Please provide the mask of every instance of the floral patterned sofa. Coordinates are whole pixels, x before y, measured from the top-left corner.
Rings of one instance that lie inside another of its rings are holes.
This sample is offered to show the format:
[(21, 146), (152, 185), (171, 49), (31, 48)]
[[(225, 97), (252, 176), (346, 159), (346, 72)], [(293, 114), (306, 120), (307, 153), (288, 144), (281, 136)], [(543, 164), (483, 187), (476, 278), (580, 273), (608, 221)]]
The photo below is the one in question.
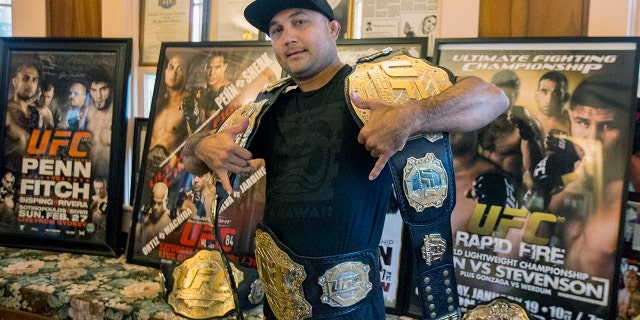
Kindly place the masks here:
[[(57, 319), (90, 320), (107, 319), (111, 320), (122, 319), (186, 319), (174, 313), (162, 297), (163, 293), (158, 270), (126, 263), (124, 256), (118, 258), (0, 247), (0, 307), (6, 313), (26, 315), (31, 314)], [(261, 319), (261, 310), (252, 310), (244, 315), (246, 319)]]
[[(125, 320), (129, 319), (144, 320), (173, 320), (186, 318), (176, 314), (164, 299), (159, 270), (127, 263), (124, 257), (114, 258), (99, 256), (0, 247), (0, 319), (22, 319)], [(262, 319), (262, 310), (260, 306), (243, 314), (246, 320)], [(387, 319), (394, 320), (406, 318), (389, 315)], [(235, 319), (234, 314), (224, 319)]]

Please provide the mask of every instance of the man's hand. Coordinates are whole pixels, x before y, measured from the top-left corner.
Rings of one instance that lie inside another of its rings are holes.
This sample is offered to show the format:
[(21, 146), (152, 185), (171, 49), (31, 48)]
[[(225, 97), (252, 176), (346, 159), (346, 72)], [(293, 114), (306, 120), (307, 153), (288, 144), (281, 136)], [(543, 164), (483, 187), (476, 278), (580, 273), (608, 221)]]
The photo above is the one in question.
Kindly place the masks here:
[(529, 141), (535, 139), (537, 135), (534, 126), (532, 122), (532, 117), (528, 109), (521, 106), (512, 106), (508, 112), (508, 119), (515, 127), (519, 129), (520, 135), (523, 140)]
[(379, 158), (368, 176), (370, 181), (376, 179), (388, 161), (395, 153), (403, 148), (414, 127), (414, 118), (412, 114), (412, 110), (407, 106), (396, 106), (389, 104), (377, 99), (364, 99), (360, 97), (353, 91), (350, 95), (351, 100), (357, 108), (370, 110), (369, 120), (363, 127), (360, 132), (358, 138), (358, 142), (364, 145), (374, 158)]
[(195, 151), (196, 156), (206, 164), (208, 168), (215, 172), (224, 189), (228, 194), (232, 194), (232, 188), (229, 178), (228, 173), (245, 173), (252, 172), (254, 169), (248, 161), (252, 159), (252, 155), (250, 151), (237, 145), (235, 141), (237, 136), (243, 134), (246, 130), (250, 121), (246, 117), (242, 122), (236, 125), (232, 125), (214, 134), (208, 136), (201, 140), (197, 145)]

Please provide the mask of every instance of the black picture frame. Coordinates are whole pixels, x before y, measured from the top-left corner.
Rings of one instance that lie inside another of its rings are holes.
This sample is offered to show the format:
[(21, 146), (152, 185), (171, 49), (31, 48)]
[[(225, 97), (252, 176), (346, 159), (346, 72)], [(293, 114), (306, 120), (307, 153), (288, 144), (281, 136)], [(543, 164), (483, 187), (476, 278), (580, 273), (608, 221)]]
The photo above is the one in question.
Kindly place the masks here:
[[(520, 184), (514, 184), (517, 206), (474, 203), (467, 211), (455, 213), (466, 197), (458, 197), (452, 221), (467, 219), (468, 223), (454, 227), (454, 259), (460, 299), (463, 312), (485, 302), (496, 295), (517, 298), (535, 318), (589, 317), (614, 320), (616, 316), (620, 262), (623, 257), (622, 236), (628, 190), (629, 163), (636, 110), (640, 40), (636, 37), (533, 37), (529, 38), (476, 38), (436, 39), (434, 63), (447, 68), (458, 77), (475, 76), (502, 88), (510, 97), (512, 114), (523, 109), (533, 117), (543, 113), (536, 96), (546, 90), (541, 84), (550, 75), (562, 80), (549, 80), (557, 89), (566, 86), (566, 90), (552, 91), (567, 115), (568, 128), (563, 135), (554, 135), (580, 148), (545, 149), (544, 158), (533, 167), (530, 176), (533, 182), (545, 176), (562, 178), (559, 186), (551, 191), (522, 188), (522, 192), (531, 191), (528, 199), (518, 191)], [(606, 140), (600, 133), (596, 138), (582, 134), (581, 128), (593, 128), (600, 121), (576, 110), (605, 110), (613, 115), (608, 124), (600, 126), (616, 133), (616, 139)], [(505, 236), (493, 232), (492, 225), (478, 226), (478, 216), (490, 210), (513, 217)], [(554, 230), (551, 234), (540, 233), (533, 221), (543, 216)], [(494, 251), (482, 249), (480, 244), (461, 240), (474, 238), (494, 241)], [(566, 191), (572, 194), (561, 203), (552, 198)], [(544, 250), (555, 253), (554, 258), (534, 256)], [(492, 151), (489, 144), (480, 144), (479, 149), (487, 152), (489, 160)], [(508, 125), (494, 131), (496, 137), (508, 132)], [(491, 278), (509, 266), (509, 276)], [(567, 171), (555, 171), (563, 164), (569, 164)], [(549, 202), (532, 202), (527, 200), (549, 198)], [(560, 282), (571, 283), (567, 288), (553, 285)], [(496, 184), (487, 194), (500, 191)], [(577, 176), (588, 177), (584, 180), (571, 180)], [(521, 172), (524, 185), (527, 173)], [(587, 234), (575, 230), (590, 230)], [(569, 238), (570, 230), (577, 232)], [(533, 278), (545, 280), (536, 283)], [(513, 178), (520, 175), (512, 172)], [(570, 156), (575, 149), (576, 156)], [(474, 269), (471, 265), (483, 267)], [(526, 275), (518, 278), (513, 275)]]
[[(2, 173), (3, 177), (10, 172), (14, 175), (15, 183), (12, 191), (3, 191), (2, 221), (0, 225), (0, 244), (5, 246), (115, 256), (121, 253), (123, 239), (121, 235), (123, 198), (125, 144), (111, 142), (126, 141), (125, 118), (126, 95), (131, 65), (132, 39), (46, 38), (1, 38), (0, 43), (0, 55), (2, 67), (0, 88), (7, 93), (7, 98), (0, 102), (0, 108), (4, 124), (1, 128)], [(51, 111), (51, 119), (44, 116), (34, 107), (40, 94), (38, 84), (51, 83), (54, 89), (53, 104), (44, 109)], [(30, 116), (26, 121), (15, 116), (22, 107)], [(106, 189), (102, 196), (96, 196), (95, 188)], [(13, 206), (7, 206), (6, 198), (13, 200)], [(28, 85), (34, 83), (34, 76), (40, 76), (35, 86)], [(20, 71), (20, 78), (14, 78), (16, 71)], [(70, 105), (73, 94), (74, 100), (75, 107)]]
[[(197, 178), (185, 170), (182, 161), (182, 151), (187, 137), (203, 130), (213, 130), (219, 127), (230, 114), (246, 103), (252, 102), (266, 85), (282, 78), (282, 70), (275, 57), (269, 41), (221, 41), (217, 42), (163, 42), (156, 77), (145, 144), (140, 171), (140, 178), (137, 184), (131, 227), (127, 249), (127, 261), (134, 264), (170, 269), (202, 248), (216, 245), (211, 237), (211, 199), (206, 200), (204, 207), (207, 212), (197, 218), (186, 213), (182, 204), (193, 201), (191, 183)], [(147, 230), (145, 216), (151, 213), (153, 187), (161, 182), (167, 186), (165, 209), (172, 211), (169, 215), (172, 222), (170, 227), (151, 232), (148, 236), (141, 233)], [(206, 90), (206, 66), (211, 57), (223, 53), (226, 62), (225, 77), (230, 81), (214, 100), (215, 94)], [(252, 241), (251, 227), (227, 226), (220, 224), (222, 239), (233, 239), (234, 248), (244, 243), (242, 253), (252, 254)], [(179, 63), (173, 60), (174, 56), (182, 56), (181, 70), (184, 74), (179, 90), (170, 91), (165, 78), (169, 65), (175, 66)], [(209, 239), (206, 244), (199, 243), (186, 244), (179, 241), (185, 228), (198, 227), (198, 235)], [(172, 128), (183, 128), (166, 135), (166, 123), (160, 119), (176, 120)], [(246, 215), (253, 220), (241, 222), (253, 225), (261, 218), (262, 210), (260, 206), (259, 213)], [(235, 219), (224, 219), (224, 214), (235, 210), (233, 204), (220, 211), (218, 220), (232, 221)], [(203, 110), (204, 114), (201, 118), (191, 117), (191, 123), (184, 114), (192, 114), (195, 109)], [(242, 194), (249, 198), (248, 202), (261, 200), (256, 191)], [(247, 256), (246, 266), (255, 266), (255, 260)], [(251, 181), (265, 181), (263, 177), (253, 177)], [(171, 100), (172, 93), (178, 91), (179, 97)], [(225, 251), (234, 249), (224, 244)], [(265, 170), (255, 170), (260, 175)], [(205, 110), (205, 106), (210, 106), (212, 110)], [(208, 186), (208, 192), (216, 187)], [(237, 204), (244, 202), (236, 199)], [(181, 253), (175, 255), (175, 249)]]
[(336, 41), (338, 49), (338, 53), (342, 62), (352, 65), (356, 63), (358, 58), (369, 55), (389, 47), (395, 50), (405, 49), (408, 53), (417, 58), (427, 59), (428, 38), (424, 37), (416, 37), (412, 38), (378, 38), (356, 39), (337, 39)]
[(133, 173), (131, 181), (130, 198), (130, 203), (135, 203), (135, 194), (136, 186), (139, 176), (142, 160), (142, 156), (144, 152), (145, 143), (147, 134), (147, 130), (149, 118), (143, 117), (135, 117), (134, 120), (133, 150), (132, 155), (132, 173)]

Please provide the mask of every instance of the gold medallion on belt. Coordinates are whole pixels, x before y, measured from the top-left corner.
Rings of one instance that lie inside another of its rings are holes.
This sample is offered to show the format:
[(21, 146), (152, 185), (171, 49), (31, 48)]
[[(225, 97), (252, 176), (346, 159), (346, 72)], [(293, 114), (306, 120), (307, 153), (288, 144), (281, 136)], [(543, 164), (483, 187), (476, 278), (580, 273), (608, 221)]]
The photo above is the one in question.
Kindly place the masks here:
[(485, 304), (479, 305), (467, 312), (462, 319), (465, 320), (498, 319), (526, 320), (530, 319), (525, 309), (520, 305), (514, 302), (501, 298), (497, 298)]
[[(168, 297), (168, 302), (178, 314), (195, 319), (204, 319), (223, 316), (235, 308), (235, 304), (227, 270), (222, 259), (222, 253), (217, 250), (200, 250), (192, 257), (184, 261), (173, 270), (174, 286)], [(243, 282), (244, 274), (232, 264), (232, 271), (237, 282)]]

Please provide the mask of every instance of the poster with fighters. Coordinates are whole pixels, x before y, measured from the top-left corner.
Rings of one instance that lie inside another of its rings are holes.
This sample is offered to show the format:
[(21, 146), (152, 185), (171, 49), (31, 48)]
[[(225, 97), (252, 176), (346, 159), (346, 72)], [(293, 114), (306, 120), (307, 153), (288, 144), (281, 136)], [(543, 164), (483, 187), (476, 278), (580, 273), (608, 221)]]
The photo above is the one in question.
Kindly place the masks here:
[(487, 126), (475, 132), (451, 135), (456, 181), (456, 204), (452, 217), (454, 261), (461, 307), (464, 312), (498, 297), (508, 298), (524, 306), (534, 319), (615, 319), (623, 214), (626, 209), (628, 169), (632, 143), (638, 70), (638, 38), (548, 38), (502, 39), (438, 39), (435, 58), (436, 63), (451, 70), (458, 77), (477, 76), (503, 89), (510, 101), (508, 110)]
[[(216, 130), (238, 108), (254, 100), (262, 89), (282, 77), (282, 71), (275, 58), (269, 42), (261, 41), (251, 42), (230, 41), (226, 42), (186, 43), (163, 43), (156, 78), (136, 195), (127, 256), (128, 262), (170, 270), (203, 249), (223, 249), (232, 260), (247, 268), (255, 267), (255, 260), (253, 256), (255, 228), (262, 217), (266, 182), (264, 164), (258, 160), (252, 163), (256, 169), (253, 173), (240, 176), (235, 182), (235, 191), (232, 197), (218, 198), (224, 191), (216, 192), (216, 186), (210, 174), (199, 177), (186, 171), (182, 162), (182, 153), (187, 137), (198, 132)], [(217, 221), (221, 243), (216, 242), (213, 224)]]
[(130, 71), (131, 39), (2, 38), (0, 42), (0, 54), (2, 66), (1, 87), (6, 96), (0, 103), (4, 125), (2, 129), (2, 186), (0, 190), (0, 245), (73, 252), (91, 253), (117, 256), (121, 251), (121, 229), (123, 194), (118, 191), (123, 184), (125, 143), (111, 143), (126, 139), (125, 124), (126, 87)]

